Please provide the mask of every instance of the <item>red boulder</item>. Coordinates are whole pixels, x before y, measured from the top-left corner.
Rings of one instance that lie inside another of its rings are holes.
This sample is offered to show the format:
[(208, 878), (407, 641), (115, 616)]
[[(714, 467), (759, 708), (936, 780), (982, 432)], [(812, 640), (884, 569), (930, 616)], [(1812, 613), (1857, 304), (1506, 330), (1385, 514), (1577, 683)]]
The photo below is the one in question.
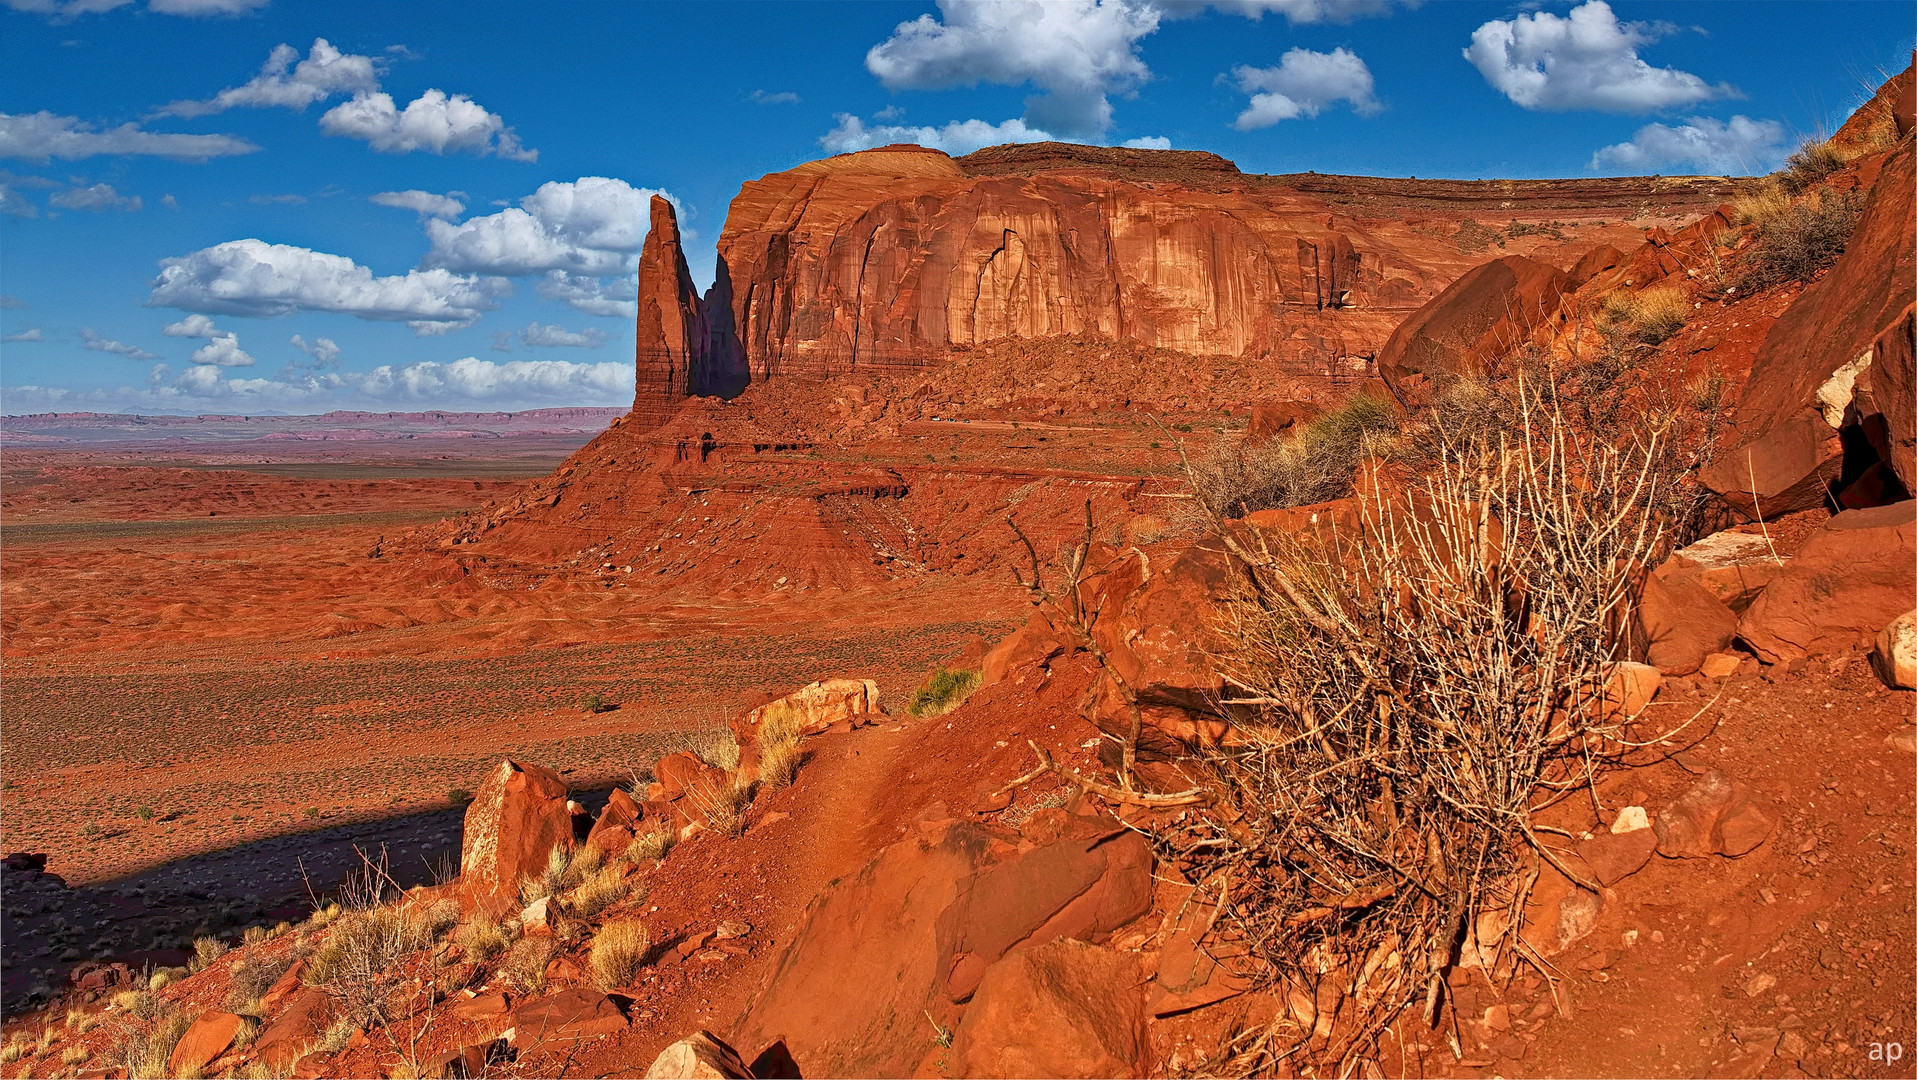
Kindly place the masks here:
[(461, 891), (467, 903), (497, 914), (516, 906), (521, 881), (543, 871), (555, 846), (570, 850), (573, 844), (573, 820), (567, 806), (567, 784), (550, 769), (506, 759), (493, 769), (481, 784), (465, 814), (461, 864)]
[(988, 970), (952, 1041), (951, 1074), (972, 1077), (1132, 1077), (1144, 1075), (1147, 1045), (1141, 975), (1133, 955), (1065, 939), (1006, 957)]
[(1917, 589), (1917, 501), (1907, 500), (1892, 505), (1847, 511), (1829, 519), (1777, 573), (1743, 615), (1737, 634), (1765, 663), (1779, 663), (1806, 656), (1868, 647), (1882, 628), (1910, 608)]

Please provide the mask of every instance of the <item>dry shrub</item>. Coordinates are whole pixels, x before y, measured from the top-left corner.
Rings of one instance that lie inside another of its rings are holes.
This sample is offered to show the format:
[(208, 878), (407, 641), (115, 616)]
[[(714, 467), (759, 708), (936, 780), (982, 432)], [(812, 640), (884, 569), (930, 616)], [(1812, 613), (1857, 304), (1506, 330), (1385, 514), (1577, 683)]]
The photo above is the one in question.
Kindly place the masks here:
[[(740, 760), (740, 748), (729, 724), (708, 716), (694, 727), (665, 733), (656, 740), (657, 750), (655, 759), (679, 752), (689, 752), (700, 758), (706, 765), (730, 771), (737, 768)], [(653, 770), (646, 770), (649, 777), (653, 775)]]
[(562, 903), (569, 912), (580, 918), (590, 918), (624, 898), (628, 891), (624, 878), (626, 866), (617, 863), (604, 867), (582, 882), (562, 899)]
[(99, 1018), (97, 1014), (93, 1014), (77, 1008), (68, 1010), (65, 1025), (70, 1033), (77, 1035), (85, 1034), (99, 1024)]
[(604, 859), (604, 849), (595, 846), (587, 845), (573, 849), (567, 864), (566, 870), (558, 883), (561, 888), (573, 888), (590, 878), (599, 871)]
[(9, 1064), (16, 1062), (25, 1057), (33, 1043), (22, 1034), (18, 1033), (0, 1049), (0, 1063)]
[(1612, 744), (1599, 693), (1610, 665), (1625, 655), (1622, 634), (1633, 585), (1629, 571), (1662, 547), (1659, 485), (1681, 482), (1683, 468), (1658, 430), (1638, 441), (1606, 442), (1575, 433), (1563, 413), (1520, 395), (1514, 430), (1482, 432), (1446, 453), (1409, 497), (1361, 493), (1362, 529), (1355, 535), (1299, 534), (1277, 541), (1227, 538), (1251, 570), (1218, 624), (1228, 646), (1218, 660), (1230, 707), (1247, 712), (1235, 744), (1201, 752), (1217, 800), (1209, 811), (1159, 834), (1160, 845), (1216, 903), (1219, 930), (1249, 945), (1278, 993), (1341, 1003), (1329, 1033), (1285, 1015), (1236, 1044), (1227, 1072), (1267, 1070), (1290, 1054), (1353, 1075), (1385, 1027), (1410, 1005), (1433, 1009), (1471, 928), (1494, 966), (1512, 963), (1513, 937), (1542, 849), (1530, 822), (1534, 804), (1589, 781), (1591, 757)]
[(222, 1006), (226, 1011), (251, 1015), (263, 1015), (261, 999), (265, 993), (292, 965), (297, 958), (291, 949), (274, 958), (266, 958), (250, 955), (237, 962), (231, 970), (229, 989)]
[(1258, 444), (1221, 442), (1209, 456), (1189, 465), (1200, 476), (1193, 493), (1205, 503), (1196, 510), (1206, 518), (1239, 518), (1259, 510), (1312, 504), (1350, 495), (1359, 463), (1386, 448), (1399, 423), (1390, 403), (1367, 394), (1359, 394), (1340, 408), (1323, 413), (1299, 430)]
[(189, 964), (189, 969), (196, 972), (205, 968), (229, 951), (229, 947), (216, 937), (208, 935), (197, 937), (193, 942), (194, 955)]
[[(635, 863), (642, 861), (663, 859), (678, 839), (678, 831), (670, 825), (663, 822), (654, 822), (636, 832), (634, 840), (622, 855), (625, 860)], [(764, 768), (764, 759), (762, 755), (762, 771)]]
[(483, 962), (505, 950), (511, 939), (497, 922), (485, 919), (476, 919), (459, 927), (455, 932), (453, 940), (467, 958), (477, 962)]
[(303, 982), (321, 989), (339, 1001), (342, 1015), (369, 1028), (387, 1017), (389, 998), (402, 982), (401, 963), (409, 955), (432, 944), (436, 919), (434, 914), (415, 905), (388, 905), (352, 912), (336, 920), (325, 942), (313, 953), (302, 973)]
[(617, 918), (609, 921), (601, 927), (593, 942), (589, 957), (589, 968), (601, 989), (611, 990), (628, 985), (644, 961), (651, 946), (650, 933), (638, 918)]
[(794, 781), (803, 757), (802, 742), (796, 738), (773, 741), (762, 741), (760, 745), (760, 782), (768, 788), (775, 789), (788, 786)]
[(1735, 220), (1738, 225), (1761, 224), (1787, 212), (1791, 204), (1790, 195), (1776, 179), (1766, 177), (1733, 196), (1732, 203), (1735, 213)]
[(193, 1021), (184, 1012), (171, 1008), (157, 1016), (150, 1024), (135, 1026), (126, 1033), (118, 1049), (118, 1063), (131, 1080), (157, 1080), (168, 1075), (168, 1060), (174, 1048)]
[(546, 984), (546, 967), (557, 951), (557, 943), (552, 937), (543, 935), (523, 937), (510, 948), (500, 966), (500, 970), (522, 994), (537, 994), (544, 991)]
[(749, 803), (750, 789), (738, 783), (736, 777), (728, 776), (725, 780), (710, 784), (694, 783), (688, 789), (685, 797), (691, 802), (697, 818), (701, 820), (714, 832), (722, 836), (735, 837), (742, 835), (745, 829), (745, 812)]
[(914, 692), (907, 709), (908, 714), (915, 717), (929, 717), (943, 715), (957, 709), (979, 687), (980, 675), (976, 671), (948, 669), (941, 665), (934, 670)]
[(1755, 243), (1743, 256), (1740, 287), (1751, 292), (1791, 280), (1807, 282), (1842, 254), (1862, 209), (1862, 199), (1855, 193), (1820, 191), (1790, 204), (1786, 209), (1755, 224)]
[(60, 1059), (63, 1064), (71, 1066), (81, 1064), (88, 1060), (91, 1056), (91, 1052), (86, 1047), (76, 1045), (63, 1052)]
[(1692, 309), (1691, 301), (1683, 289), (1673, 286), (1655, 286), (1645, 290), (1636, 297), (1635, 319), (1638, 340), (1649, 345), (1659, 344), (1677, 333), (1689, 319)]
[(1789, 156), (1780, 175), (1782, 184), (1793, 193), (1801, 193), (1821, 183), (1826, 177), (1842, 168), (1849, 159), (1830, 139), (1808, 141)]

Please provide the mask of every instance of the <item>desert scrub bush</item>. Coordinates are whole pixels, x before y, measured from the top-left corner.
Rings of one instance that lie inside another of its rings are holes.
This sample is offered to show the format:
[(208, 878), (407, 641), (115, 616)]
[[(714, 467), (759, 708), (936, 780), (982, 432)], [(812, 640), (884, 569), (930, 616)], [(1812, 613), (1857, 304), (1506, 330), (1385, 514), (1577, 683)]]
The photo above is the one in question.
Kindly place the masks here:
[(245, 1015), (263, 1016), (262, 997), (291, 967), (297, 958), (291, 950), (287, 950), (278, 957), (272, 958), (249, 956), (236, 963), (231, 970), (229, 988), (221, 1006), (227, 1011)]
[(616, 862), (598, 869), (562, 898), (562, 904), (569, 913), (581, 918), (591, 918), (625, 897), (628, 891), (624, 879), (626, 867)]
[(228, 950), (228, 946), (217, 938), (210, 935), (204, 935), (193, 939), (193, 957), (189, 964), (189, 969), (195, 972), (202, 970), (224, 955)]
[(335, 920), (325, 941), (310, 956), (302, 973), (303, 981), (324, 991), (338, 1002), (341, 1014), (368, 1028), (386, 1018), (389, 998), (402, 981), (401, 962), (410, 954), (433, 943), (433, 917), (416, 905), (384, 905), (351, 912)]
[(651, 945), (650, 933), (639, 919), (628, 917), (612, 919), (602, 926), (593, 941), (589, 955), (589, 967), (596, 982), (602, 989), (611, 990), (628, 985), (645, 959)]
[(555, 895), (564, 888), (574, 859), (573, 851), (562, 845), (555, 845), (549, 852), (546, 864), (539, 872), (522, 880), (520, 890), (521, 904), (530, 904)]
[(688, 789), (685, 796), (690, 802), (698, 819), (714, 832), (722, 836), (737, 837), (744, 834), (750, 789), (738, 783), (736, 777), (729, 776), (716, 783), (694, 783)]
[(1742, 255), (1740, 287), (1751, 292), (1791, 280), (1807, 282), (1842, 254), (1862, 208), (1862, 199), (1855, 194), (1820, 191), (1791, 203), (1786, 209), (1754, 225), (1754, 244)]
[(1214, 891), (1221, 931), (1251, 945), (1279, 999), (1331, 980), (1343, 1001), (1329, 1035), (1284, 1016), (1239, 1046), (1243, 1057), (1213, 1066), (1233, 1073), (1265, 1070), (1293, 1056), (1350, 1076), (1373, 1051), (1381, 1031), (1407, 1008), (1422, 1005), (1429, 1024), (1449, 969), (1462, 948), (1482, 950), (1485, 969), (1509, 971), (1536, 860), (1555, 861), (1530, 822), (1533, 806), (1589, 783), (1620, 733), (1603, 697), (1611, 666), (1624, 655), (1634, 567), (1662, 555), (1659, 486), (1685, 474), (1659, 429), (1614, 443), (1593, 439), (1535, 398), (1519, 398), (1514, 431), (1482, 433), (1445, 453), (1420, 485), (1398, 496), (1360, 492), (1360, 528), (1269, 537), (1222, 535), (1250, 572), (1218, 616), (1226, 707), (1247, 710), (1236, 744), (1198, 752), (1213, 802), (1192, 824), (1161, 827), (1157, 843), (1204, 893)]
[(948, 669), (941, 665), (928, 675), (925, 680), (914, 692), (907, 709), (909, 715), (916, 717), (927, 717), (943, 715), (957, 709), (978, 687), (980, 680), (979, 672)]
[(499, 970), (521, 994), (537, 994), (544, 991), (546, 984), (546, 969), (557, 950), (557, 944), (552, 937), (537, 935), (522, 938), (513, 944), (500, 964)]
[(1846, 155), (1829, 139), (1807, 141), (1788, 157), (1779, 175), (1783, 186), (1793, 193), (1801, 193), (1815, 186), (1848, 163)]
[[(677, 840), (678, 830), (663, 822), (654, 822), (636, 832), (635, 837), (622, 856), (627, 861), (636, 863), (641, 861), (663, 859)], [(764, 759), (762, 755), (762, 773), (764, 768)]]
[(83, 1046), (76, 1045), (69, 1048), (61, 1054), (60, 1059), (64, 1065), (72, 1066), (84, 1063), (91, 1057), (91, 1051)]
[(510, 942), (510, 938), (497, 922), (488, 919), (476, 918), (456, 928), (453, 940), (467, 958), (477, 962), (483, 962), (504, 951)]
[(608, 703), (599, 693), (589, 693), (582, 698), (579, 703), (579, 708), (589, 714), (596, 714), (612, 710), (618, 706)]
[(320, 1036), (313, 1047), (314, 1052), (328, 1054), (338, 1053), (346, 1049), (354, 1037), (361, 1029), (351, 1017), (341, 1017), (334, 1020)]
[(1691, 311), (1691, 302), (1683, 289), (1673, 286), (1653, 286), (1636, 295), (1632, 316), (1637, 340), (1648, 345), (1657, 345), (1675, 335), (1688, 321)]
[(169, 1009), (159, 1015), (149, 1024), (136, 1026), (126, 1033), (117, 1053), (118, 1063), (131, 1080), (156, 1080), (168, 1076), (168, 1060), (174, 1048), (191, 1024), (191, 1019), (179, 1009)]
[(21, 1060), (33, 1046), (33, 1041), (22, 1033), (17, 1032), (0, 1050), (0, 1063), (10, 1064)]
[(1735, 223), (1739, 225), (1759, 224), (1774, 218), (1789, 210), (1791, 203), (1790, 195), (1776, 179), (1767, 177), (1754, 183), (1735, 194), (1732, 200)]
[(1387, 449), (1399, 423), (1392, 405), (1370, 394), (1359, 394), (1337, 409), (1323, 413), (1297, 431), (1255, 445), (1221, 440), (1209, 456), (1186, 463), (1191, 492), (1201, 505), (1194, 509), (1205, 518), (1239, 518), (1259, 510), (1312, 504), (1350, 495), (1360, 462)]

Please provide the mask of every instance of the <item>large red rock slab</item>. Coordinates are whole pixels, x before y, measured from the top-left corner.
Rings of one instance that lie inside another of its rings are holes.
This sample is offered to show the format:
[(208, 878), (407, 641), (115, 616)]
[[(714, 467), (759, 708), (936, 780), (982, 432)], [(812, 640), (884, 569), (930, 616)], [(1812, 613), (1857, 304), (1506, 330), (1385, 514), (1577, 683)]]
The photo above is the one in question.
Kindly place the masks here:
[(812, 903), (799, 929), (772, 964), (766, 981), (730, 1034), (736, 1045), (765, 1046), (782, 1040), (805, 1076), (910, 1076), (927, 1051), (927, 1011), (949, 1026), (956, 1010), (939, 993), (945, 971), (938, 946), (938, 921), (983, 860), (990, 842), (987, 833), (967, 823), (923, 823), (915, 834), (886, 848), (855, 876), (826, 891)]
[(1807, 656), (1867, 647), (1882, 628), (1911, 607), (1917, 588), (1917, 500), (1906, 500), (1892, 505), (1847, 511), (1833, 517), (1815, 532), (1766, 586), (1740, 619), (1737, 635), (1766, 663), (1778, 663)]
[(298, 991), (289, 998), (285, 1008), (265, 1026), (253, 1044), (254, 1055), (271, 1068), (284, 1068), (303, 1055), (324, 1028), (332, 1008), (332, 1000), (321, 990), (309, 987)]
[(1819, 507), (1843, 468), (1843, 452), (1833, 415), (1841, 419), (1844, 406), (1818, 397), (1840, 370), (1870, 357), (1876, 340), (1917, 297), (1917, 258), (1913, 258), (1913, 232), (1917, 230), (1917, 175), (1909, 143), (1886, 159), (1845, 250), (1828, 271), (1803, 291), (1771, 328), (1755, 360), (1730, 422), (1740, 442), (1701, 473), (1701, 479), (1740, 514), (1774, 516)]
[(1548, 264), (1514, 254), (1487, 262), (1467, 272), (1399, 325), (1378, 356), (1378, 370), (1399, 400), (1409, 404), (1423, 396), (1417, 376), (1425, 380), (1481, 372), (1505, 359), (1511, 351), (1547, 327), (1557, 316), (1569, 279), (1565, 272)]
[(999, 1078), (1026, 1077), (1130, 1077), (1146, 1075), (1147, 1048), (1141, 974), (1132, 955), (1064, 938), (1040, 947), (1013, 954), (990, 967), (952, 1040), (952, 1075)]
[(206, 1066), (221, 1055), (231, 1045), (243, 1022), (238, 1015), (218, 1010), (208, 1010), (197, 1017), (175, 1045), (168, 1059), (169, 1074), (174, 1076), (200, 1075)]
[(1698, 670), (1706, 656), (1729, 647), (1736, 633), (1739, 618), (1694, 576), (1668, 563), (1645, 578), (1636, 609), (1647, 662), (1665, 675), (1686, 675)]
[(571, 850), (574, 834), (566, 784), (553, 770), (506, 759), (488, 773), (464, 816), (460, 888), (467, 903), (495, 913), (515, 908), (521, 881), (543, 871), (555, 846)]
[(1096, 939), (1144, 914), (1151, 907), (1153, 857), (1142, 837), (1130, 830), (1102, 831), (1090, 836), (1068, 836), (981, 871), (963, 885), (960, 895), (941, 917), (938, 928), (939, 952), (945, 960), (944, 991), (948, 999), (960, 1003), (971, 997), (986, 969), (1008, 953), (1061, 938)]
[(625, 1031), (630, 1024), (620, 1007), (605, 994), (589, 989), (576, 987), (521, 1003), (513, 1011), (511, 1045), (522, 1052), (558, 1044), (571, 1043)]
[[(654, 426), (668, 417), (688, 395), (719, 392), (708, 370), (710, 354), (706, 314), (685, 259), (673, 205), (656, 194), (650, 201), (650, 230), (640, 252), (635, 346), (636, 390), (632, 418), (643, 426)], [(735, 394), (739, 387), (723, 387)]]

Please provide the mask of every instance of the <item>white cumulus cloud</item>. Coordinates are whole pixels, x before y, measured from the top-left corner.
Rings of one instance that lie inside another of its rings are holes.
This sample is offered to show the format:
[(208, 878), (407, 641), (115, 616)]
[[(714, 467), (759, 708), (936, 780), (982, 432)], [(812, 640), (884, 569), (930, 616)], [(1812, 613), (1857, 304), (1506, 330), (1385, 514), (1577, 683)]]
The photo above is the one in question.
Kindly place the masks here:
[(760, 89), (754, 89), (749, 96), (750, 100), (757, 104), (764, 105), (787, 104), (798, 104), (801, 100), (800, 95), (792, 91), (770, 92)]
[(1595, 153), (1589, 167), (1593, 169), (1613, 169), (1639, 173), (1667, 165), (1681, 165), (1720, 174), (1756, 175), (1771, 170), (1782, 160), (1786, 134), (1782, 124), (1772, 120), (1755, 120), (1736, 114), (1728, 122), (1706, 117), (1690, 117), (1675, 126), (1655, 122), (1640, 128), (1629, 142), (1605, 146)]
[(391, 96), (383, 92), (363, 92), (323, 114), (319, 125), (326, 134), (364, 140), (377, 152), (399, 154), (422, 150), (438, 154), (461, 151), (525, 162), (537, 161), (537, 151), (523, 147), (513, 130), (501, 118), (462, 94), (450, 94), (430, 88), (400, 111)]
[(1588, 110), (1623, 113), (1655, 112), (1737, 94), (1725, 83), (1714, 86), (1694, 74), (1667, 67), (1655, 67), (1639, 57), (1638, 50), (1675, 28), (1645, 23), (1621, 23), (1605, 0), (1588, 0), (1562, 16), (1543, 11), (1487, 22), (1477, 29), (1463, 54), (1494, 88), (1525, 109), (1544, 111)]
[(162, 328), (162, 333), (168, 336), (206, 339), (209, 343), (200, 347), (191, 355), (191, 363), (208, 364), (224, 367), (252, 366), (256, 363), (255, 358), (239, 348), (237, 336), (231, 332), (219, 328), (204, 314), (191, 314), (185, 318)]
[(378, 90), (381, 61), (369, 56), (344, 53), (322, 38), (316, 38), (305, 60), (299, 60), (299, 49), (284, 43), (275, 46), (257, 76), (241, 86), (224, 89), (207, 101), (177, 101), (159, 110), (157, 114), (190, 117), (215, 113), (238, 107), (266, 108), (279, 107), (302, 110), (329, 97)]
[(135, 346), (101, 336), (91, 329), (82, 327), (79, 332), (84, 349), (117, 355), (140, 361), (152, 361), (160, 359), (157, 355)]
[(78, 187), (56, 193), (48, 198), (49, 205), (66, 209), (99, 212), (110, 210), (139, 211), (143, 205), (140, 196), (122, 197), (110, 184), (98, 183), (87, 187)]
[(1251, 95), (1247, 108), (1236, 119), (1233, 126), (1241, 130), (1253, 130), (1300, 117), (1316, 117), (1336, 102), (1345, 102), (1359, 115), (1374, 115), (1383, 108), (1374, 96), (1374, 78), (1363, 60), (1342, 46), (1326, 54), (1296, 47), (1285, 52), (1279, 65), (1265, 69), (1239, 65), (1231, 72), (1239, 89)]
[(1159, 136), (1146, 136), (1126, 140), (1122, 143), (1123, 147), (1142, 149), (1156, 149), (1163, 150), (1172, 148), (1171, 140), (1167, 137)]
[(0, 337), (0, 343), (34, 343), (44, 341), (43, 333), (38, 327), (29, 329)]
[(552, 270), (535, 286), (537, 294), (545, 299), (565, 303), (581, 313), (632, 320), (637, 316), (637, 287), (636, 274), (605, 278), (572, 274), (562, 270)]
[(271, 0), (149, 0), (148, 10), (160, 13), (192, 17), (240, 16), (268, 6)]
[(1152, 0), (1167, 19), (1189, 18), (1209, 10), (1259, 20), (1268, 13), (1281, 15), (1293, 24), (1343, 23), (1388, 13), (1392, 7), (1390, 0)]
[(0, 183), (0, 213), (25, 218), (38, 218), (39, 209), (29, 200), (17, 192), (8, 184)]
[(147, 304), (191, 311), (248, 316), (274, 316), (302, 310), (344, 313), (368, 320), (405, 321), (419, 335), (442, 333), (469, 325), (494, 306), (510, 285), (500, 280), (455, 274), (443, 269), (413, 270), (404, 275), (380, 277), (346, 257), (247, 238), (223, 243), (164, 261)]
[(868, 125), (854, 115), (837, 113), (837, 125), (819, 140), (821, 146), (833, 153), (847, 153), (895, 143), (913, 143), (941, 150), (956, 156), (987, 146), (1009, 143), (1051, 141), (1057, 138), (1048, 132), (1030, 127), (1022, 119), (1012, 119), (994, 125), (978, 119), (951, 122), (939, 127), (882, 124)]
[(376, 204), (394, 208), (411, 210), (423, 217), (450, 219), (458, 217), (465, 210), (465, 204), (451, 194), (443, 195), (416, 189), (382, 192), (370, 196), (370, 201)]
[(324, 337), (316, 337), (310, 345), (300, 334), (293, 334), (290, 339), (290, 343), (310, 358), (312, 367), (320, 369), (338, 366), (342, 349), (332, 339)]
[(925, 90), (989, 84), (1034, 86), (1042, 92), (1027, 100), (1024, 121), (1031, 126), (1079, 137), (1100, 135), (1111, 126), (1110, 94), (1129, 94), (1152, 75), (1138, 53), (1138, 41), (1156, 30), (1162, 13), (1154, 5), (1133, 0), (939, 0), (943, 21), (929, 14), (898, 25), (890, 37), (868, 51), (865, 66), (890, 90)]
[(132, 122), (102, 131), (76, 117), (57, 115), (45, 110), (29, 114), (0, 114), (0, 156), (45, 162), (53, 158), (76, 160), (101, 155), (157, 156), (186, 161), (204, 161), (210, 158), (254, 153), (261, 148), (244, 139), (226, 135), (149, 132)]
[(518, 336), (521, 343), (529, 347), (566, 347), (597, 348), (603, 345), (609, 336), (606, 332), (595, 327), (589, 327), (582, 331), (572, 331), (558, 325), (543, 325), (535, 321), (519, 332)]
[(421, 265), (468, 273), (520, 276), (552, 271), (592, 277), (632, 272), (649, 224), (649, 202), (655, 193), (677, 204), (677, 198), (659, 189), (636, 188), (617, 178), (590, 176), (571, 181), (549, 181), (514, 207), (456, 224), (438, 220), (426, 221), (426, 232), (431, 246)]

